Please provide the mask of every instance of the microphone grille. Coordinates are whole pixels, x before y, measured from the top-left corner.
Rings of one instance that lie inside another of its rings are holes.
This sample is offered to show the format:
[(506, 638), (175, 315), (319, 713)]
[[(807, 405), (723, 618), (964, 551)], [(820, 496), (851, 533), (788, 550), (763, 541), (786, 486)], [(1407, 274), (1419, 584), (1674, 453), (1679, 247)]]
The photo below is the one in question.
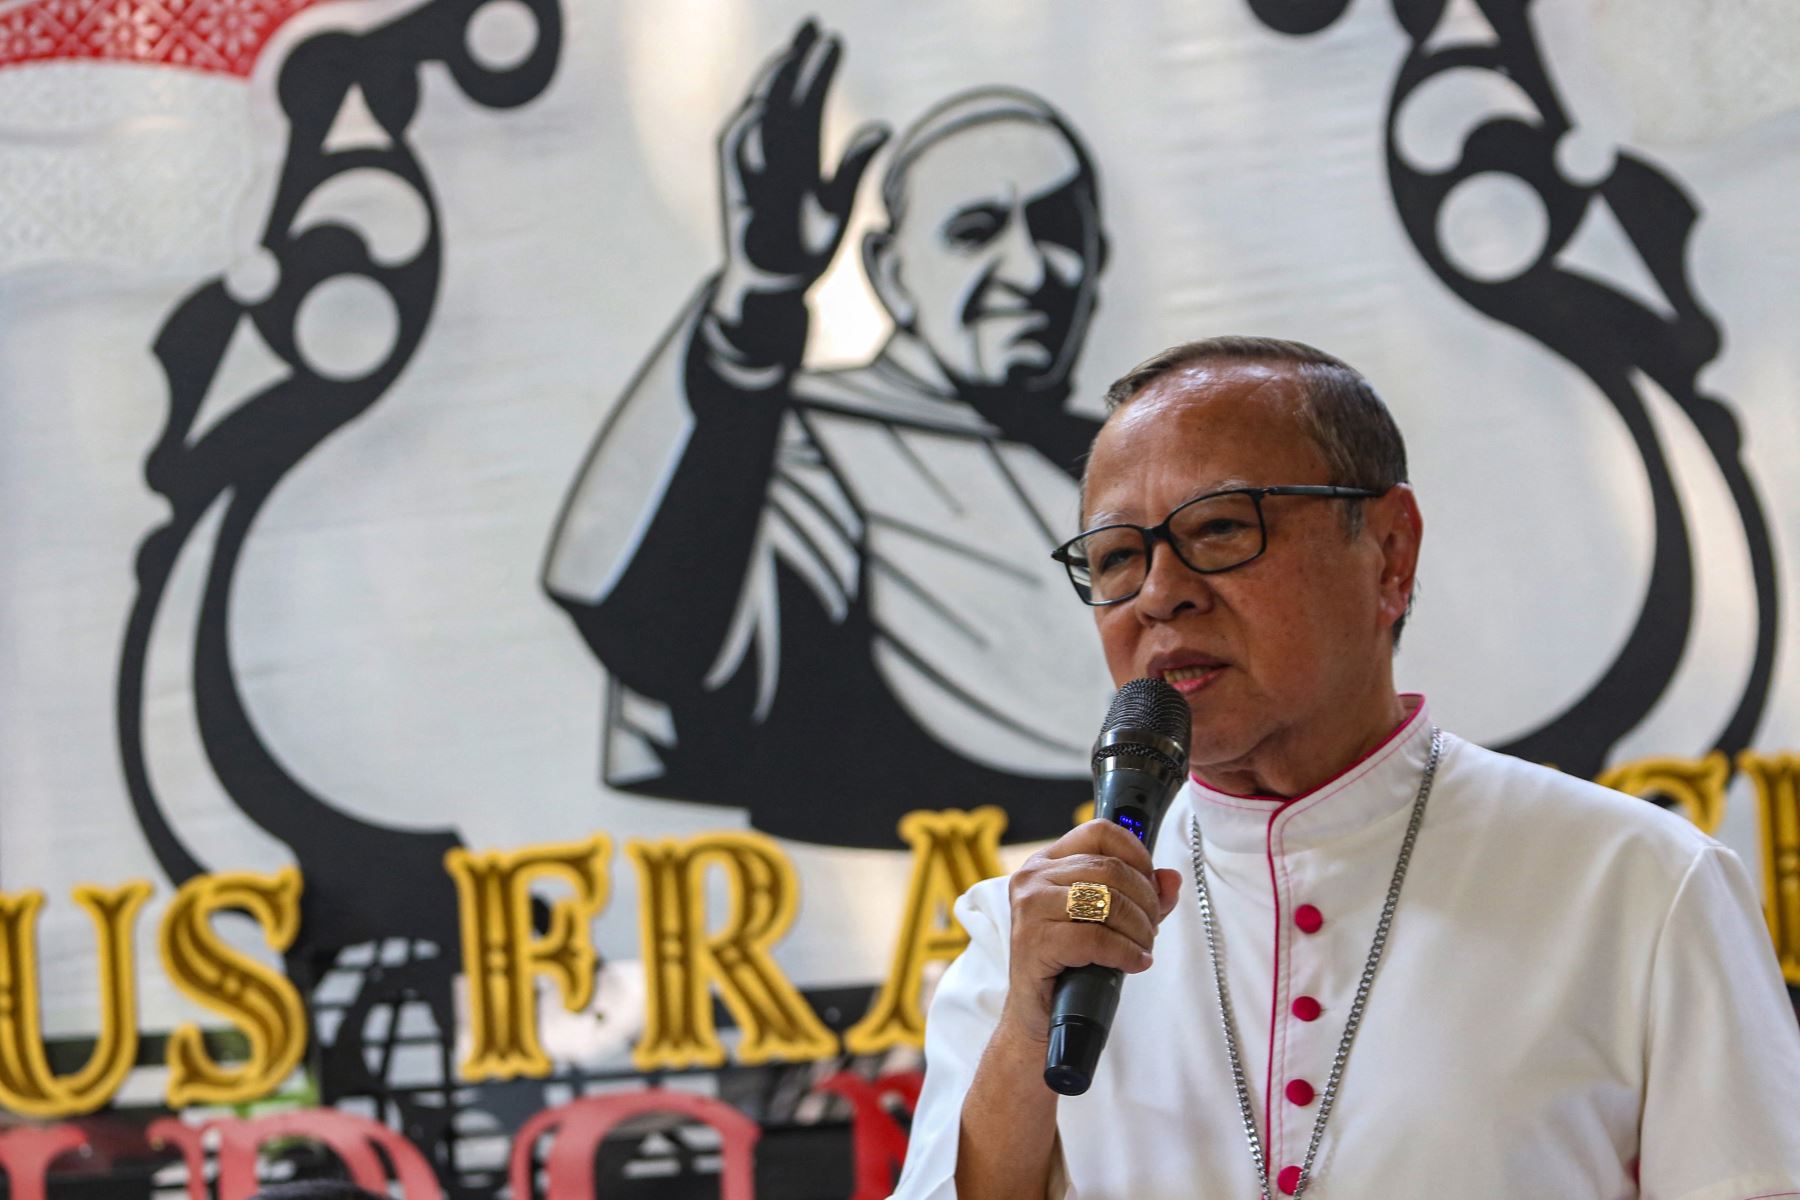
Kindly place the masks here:
[(1175, 743), (1186, 753), (1190, 739), (1191, 715), (1187, 702), (1177, 690), (1162, 680), (1150, 678), (1140, 678), (1128, 682), (1118, 690), (1108, 711), (1103, 730), (1132, 729), (1155, 733)]

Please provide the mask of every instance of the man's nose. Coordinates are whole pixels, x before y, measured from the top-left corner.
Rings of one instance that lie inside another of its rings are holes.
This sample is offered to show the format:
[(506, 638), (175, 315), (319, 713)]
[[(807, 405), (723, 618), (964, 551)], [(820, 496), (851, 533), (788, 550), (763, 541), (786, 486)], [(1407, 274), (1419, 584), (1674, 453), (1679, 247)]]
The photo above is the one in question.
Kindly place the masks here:
[(1032, 236), (1023, 209), (1015, 207), (1008, 220), (998, 244), (999, 258), (995, 273), (997, 278), (1023, 295), (1035, 294), (1043, 285), (1046, 274), (1046, 262), (1042, 251)]
[(1151, 545), (1145, 579), (1137, 595), (1132, 602), (1142, 619), (1151, 621), (1168, 620), (1188, 606), (1208, 612), (1213, 606), (1214, 594), (1207, 577), (1187, 567), (1176, 555), (1166, 541), (1159, 539)]

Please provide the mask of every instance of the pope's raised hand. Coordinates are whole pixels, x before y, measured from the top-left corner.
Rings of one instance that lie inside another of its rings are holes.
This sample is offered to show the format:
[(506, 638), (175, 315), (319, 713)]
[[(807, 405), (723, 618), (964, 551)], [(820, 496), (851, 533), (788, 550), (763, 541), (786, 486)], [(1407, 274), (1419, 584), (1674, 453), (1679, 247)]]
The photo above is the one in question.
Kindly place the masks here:
[[(1110, 821), (1095, 819), (1081, 825), (1026, 861), (1010, 880), (1011, 929), (1009, 990), (1002, 1020), (1018, 1033), (1041, 1042), (1046, 1036), (1056, 976), (1069, 967), (1097, 964), (1134, 974), (1149, 967), (1157, 927), (1177, 903), (1181, 878), (1175, 870), (1153, 868), (1148, 851), (1134, 836)], [(1068, 910), (1070, 885), (1080, 882), (1101, 883), (1111, 891), (1110, 908), (1104, 923), (1071, 920)]]
[(872, 123), (859, 129), (835, 167), (827, 174), (820, 162), (822, 107), (843, 51), (841, 41), (808, 21), (801, 26), (789, 46), (769, 63), (719, 139), (719, 156), (726, 249), (724, 286), (735, 291), (803, 293), (827, 268), (841, 241), (861, 176), (890, 134), (886, 127)]

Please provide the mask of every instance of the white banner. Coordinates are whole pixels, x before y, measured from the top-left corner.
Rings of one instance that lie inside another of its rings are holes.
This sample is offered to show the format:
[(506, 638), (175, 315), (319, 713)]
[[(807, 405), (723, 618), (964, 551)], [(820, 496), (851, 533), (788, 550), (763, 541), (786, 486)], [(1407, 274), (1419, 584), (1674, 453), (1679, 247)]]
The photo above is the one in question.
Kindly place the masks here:
[[(157, 970), (157, 914), (191, 873), (300, 867), (308, 885), (297, 955), (403, 939), (456, 959), (457, 899), (442, 854), (611, 837), (610, 895), (592, 929), (616, 1023), (546, 1034), (553, 1060), (622, 1067), (643, 1019), (638, 884), (626, 841), (751, 828), (770, 833), (797, 871), (799, 910), (774, 959), (800, 989), (867, 988), (888, 975), (913, 860), (895, 825), (908, 810), (1002, 805), (1014, 856), (1071, 820), (1110, 687), (1084, 610), (1046, 552), (1076, 530), (1074, 475), (1106, 382), (1166, 344), (1221, 332), (1296, 337), (1347, 359), (1374, 380), (1404, 430), (1426, 524), (1421, 589), (1397, 671), (1458, 734), (1588, 775), (1641, 759), (1800, 748), (1799, 493), (1799, 122), (1794, 20), (1770, 3), (1350, 4), (835, 4), (811, 34), (801, 4), (520, 0), (113, 6), (137, 23), (122, 29), (70, 0), (0, 6), (0, 570), (0, 888), (47, 894), (38, 929), (46, 1032), (79, 1039), (98, 1030), (93, 934), (70, 889), (143, 877), (157, 886), (137, 933), (142, 1028), (214, 1021)], [(1754, 866), (1763, 853), (1753, 786), (1735, 772), (1717, 832)], [(248, 925), (235, 942), (274, 962)]]

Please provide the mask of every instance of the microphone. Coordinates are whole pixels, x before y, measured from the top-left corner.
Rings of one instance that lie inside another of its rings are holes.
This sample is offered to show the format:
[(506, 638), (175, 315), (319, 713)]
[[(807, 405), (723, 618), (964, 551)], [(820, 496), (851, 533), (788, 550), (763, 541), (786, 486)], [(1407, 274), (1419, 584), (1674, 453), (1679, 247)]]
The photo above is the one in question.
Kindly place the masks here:
[[(1187, 776), (1191, 713), (1179, 691), (1159, 679), (1141, 678), (1126, 683), (1115, 696), (1094, 748), (1091, 763), (1095, 786), (1095, 816), (1116, 822), (1152, 850), (1164, 813)], [(1124, 973), (1117, 969), (1091, 964), (1064, 970), (1057, 979), (1053, 1000), (1044, 1078), (1049, 1088), (1063, 1095), (1081, 1095), (1088, 1089), (1117, 1008)]]

